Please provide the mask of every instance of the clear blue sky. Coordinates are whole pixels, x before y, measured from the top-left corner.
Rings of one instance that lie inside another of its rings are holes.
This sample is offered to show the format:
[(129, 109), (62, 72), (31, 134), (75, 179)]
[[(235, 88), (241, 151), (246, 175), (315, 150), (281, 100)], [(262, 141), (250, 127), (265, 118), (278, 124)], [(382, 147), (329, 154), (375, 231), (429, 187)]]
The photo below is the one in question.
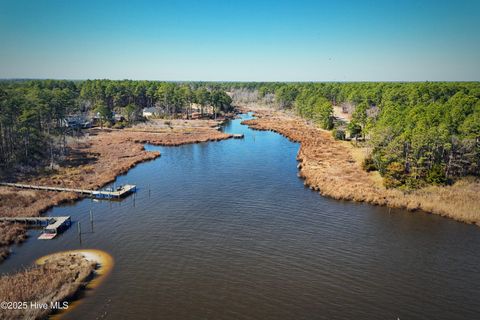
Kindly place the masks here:
[(313, 81), (377, 81), (480, 80), (480, 1), (411, 0), (381, 1), (320, 1), (298, 0), (286, 1), (236, 0), (131, 1), (109, 0), (0, 0), (0, 78), (51, 78), (74, 79), (98, 78), (168, 80)]

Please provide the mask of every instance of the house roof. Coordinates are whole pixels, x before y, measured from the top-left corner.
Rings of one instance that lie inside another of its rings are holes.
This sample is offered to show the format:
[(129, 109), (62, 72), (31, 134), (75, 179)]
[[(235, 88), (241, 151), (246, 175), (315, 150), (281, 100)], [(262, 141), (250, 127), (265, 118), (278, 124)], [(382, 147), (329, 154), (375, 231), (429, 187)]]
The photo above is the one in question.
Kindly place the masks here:
[(144, 108), (143, 111), (144, 112), (155, 113), (159, 111), (158, 108), (152, 107), (148, 108)]

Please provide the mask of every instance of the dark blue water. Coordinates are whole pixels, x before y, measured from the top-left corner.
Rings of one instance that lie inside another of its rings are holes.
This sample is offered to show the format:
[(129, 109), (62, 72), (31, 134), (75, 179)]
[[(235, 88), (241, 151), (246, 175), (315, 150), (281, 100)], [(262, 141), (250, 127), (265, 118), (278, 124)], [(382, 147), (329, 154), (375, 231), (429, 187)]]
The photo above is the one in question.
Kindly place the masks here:
[[(298, 178), (295, 158), (299, 146), (275, 133), (252, 131), (235, 120), (226, 125), (225, 131), (245, 134), (245, 140), (232, 140), (175, 147), (146, 147), (162, 152), (161, 158), (137, 166), (126, 175), (118, 178), (116, 183), (136, 183), (141, 191), (121, 202), (93, 202), (89, 199), (50, 210), (49, 215), (71, 215), (75, 223), (81, 222), (82, 234), (79, 239), (76, 225), (53, 241), (36, 241), (37, 231), (30, 231), (31, 239), (15, 249), (14, 254), (0, 266), (0, 272), (14, 271), (43, 255), (67, 249), (96, 248), (109, 252), (115, 258), (115, 267), (107, 280), (65, 318), (72, 319), (398, 319), (478, 319), (480, 315), (480, 230), (476, 227), (421, 213), (412, 213), (368, 205), (327, 199), (304, 187), (303, 181)], [(93, 210), (94, 218), (93, 229), (89, 220), (89, 210)]]

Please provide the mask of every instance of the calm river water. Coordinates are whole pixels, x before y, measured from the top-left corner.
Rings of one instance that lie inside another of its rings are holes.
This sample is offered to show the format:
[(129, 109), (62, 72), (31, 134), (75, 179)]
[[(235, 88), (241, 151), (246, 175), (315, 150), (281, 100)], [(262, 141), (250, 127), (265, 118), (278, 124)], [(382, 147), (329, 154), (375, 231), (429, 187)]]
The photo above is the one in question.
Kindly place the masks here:
[[(146, 147), (162, 152), (161, 158), (137, 166), (126, 175), (118, 178), (116, 183), (136, 183), (140, 188), (139, 192), (119, 203), (97, 202), (86, 199), (72, 205), (57, 207), (49, 211), (49, 215), (71, 215), (74, 223), (81, 222), (82, 230), (81, 243), (75, 225), (53, 241), (36, 241), (37, 231), (30, 231), (31, 239), (14, 249), (15, 253), (0, 266), (0, 272), (9, 272), (31, 264), (38, 257), (58, 251), (82, 248), (96, 248), (109, 252), (115, 259), (114, 269), (104, 283), (85, 297), (78, 307), (63, 318), (70, 319), (399, 319), (480, 319), (480, 228), (431, 215), (397, 210), (329, 199), (307, 189), (297, 175), (295, 156), (299, 146), (275, 133), (252, 131), (235, 119), (225, 126), (224, 131), (245, 134), (245, 139), (171, 147)], [(94, 218), (93, 229), (89, 220), (89, 210), (93, 210)]]

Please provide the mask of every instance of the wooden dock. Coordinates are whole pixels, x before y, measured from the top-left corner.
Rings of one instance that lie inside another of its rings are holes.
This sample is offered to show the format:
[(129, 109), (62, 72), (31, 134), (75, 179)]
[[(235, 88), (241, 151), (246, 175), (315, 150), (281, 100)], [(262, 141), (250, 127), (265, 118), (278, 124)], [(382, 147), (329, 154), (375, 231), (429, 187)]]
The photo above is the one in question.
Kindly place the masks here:
[(111, 191), (101, 190), (92, 192), (92, 196), (97, 197), (95, 198), (114, 199), (119, 199), (124, 197), (129, 194), (137, 192), (136, 191), (136, 185), (128, 185), (128, 184), (115, 188), (117, 189), (111, 189)]
[(45, 228), (41, 235), (37, 238), (39, 239), (44, 240), (49, 240), (54, 238), (59, 233), (63, 231), (71, 226), (71, 219), (68, 215), (63, 217), (54, 217)]
[(0, 217), (0, 222), (4, 222), (21, 223), (29, 225), (45, 226), (44, 230), (38, 239), (53, 239), (57, 234), (71, 226), (71, 216), (59, 216), (57, 217)]
[(48, 225), (53, 219), (54, 221), (54, 217), (0, 217), (0, 222), (5, 222), (20, 223), (32, 225)]
[(67, 188), (57, 187), (43, 186), (23, 184), (13, 183), (0, 182), (0, 186), (4, 186), (25, 189), (39, 190), (61, 192), (70, 192), (77, 193), (103, 199), (118, 199), (124, 197), (129, 194), (136, 192), (136, 185), (124, 185), (119, 187), (115, 189), (105, 190), (91, 190), (81, 189)]

